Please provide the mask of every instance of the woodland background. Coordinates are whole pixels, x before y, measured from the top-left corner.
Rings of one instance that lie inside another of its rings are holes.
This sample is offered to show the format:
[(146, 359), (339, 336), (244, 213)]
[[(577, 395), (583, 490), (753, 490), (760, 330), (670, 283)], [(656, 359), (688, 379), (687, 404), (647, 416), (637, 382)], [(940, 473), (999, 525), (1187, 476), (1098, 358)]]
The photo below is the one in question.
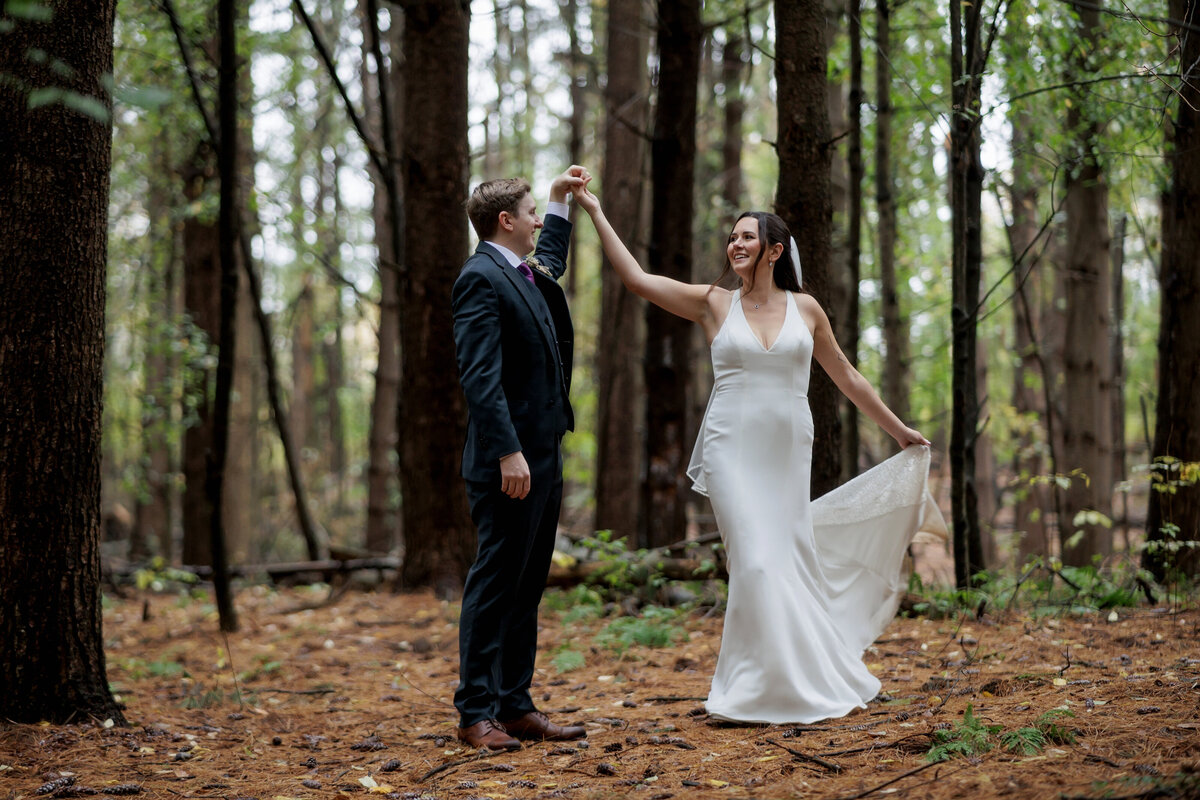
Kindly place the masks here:
[[(973, 4), (570, 0), (216, 3), (7, 0), (0, 18), (0, 115), (5, 155), (0, 196), (0, 604), (12, 686), (38, 683), (20, 664), (70, 664), (77, 693), (32, 692), (6, 701), (9, 718), (45, 718), (48, 709), (111, 708), (107, 688), (77, 676), (103, 668), (96, 600), (102, 550), (114, 572), (127, 563), (197, 568), (223, 586), (227, 566), (354, 558), (397, 569), (397, 585), (453, 595), (473, 557), (474, 537), (457, 472), (465, 419), (450, 337), (450, 285), (472, 245), (461, 205), (473, 183), (495, 176), (527, 175), (544, 203), (548, 178), (569, 163), (589, 164), (610, 219), (651, 271), (706, 283), (720, 274), (726, 232), (740, 209), (772, 208), (787, 220), (800, 245), (807, 289), (823, 302), (844, 348), (893, 409), (935, 442), (959, 588), (989, 568), (1125, 570), (1143, 583), (1196, 569), (1192, 546), (1200, 527), (1200, 402), (1190, 388), (1200, 372), (1200, 236), (1196, 9), (1184, 4), (1003, 0)], [(578, 220), (567, 286), (576, 322), (575, 432), (566, 438), (565, 535), (650, 549), (712, 536), (712, 519), (683, 476), (709, 383), (706, 345), (688, 324), (646, 307), (613, 281), (586, 220)], [(887, 455), (891, 444), (818, 377), (810, 395), (818, 432), (813, 475), (817, 495)]]

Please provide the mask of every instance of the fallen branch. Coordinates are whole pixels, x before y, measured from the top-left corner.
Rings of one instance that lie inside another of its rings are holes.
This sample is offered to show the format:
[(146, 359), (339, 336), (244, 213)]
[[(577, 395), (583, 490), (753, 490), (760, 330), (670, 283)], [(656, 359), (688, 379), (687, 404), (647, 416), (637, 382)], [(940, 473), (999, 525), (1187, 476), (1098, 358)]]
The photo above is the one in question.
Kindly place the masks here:
[(768, 737), (765, 741), (783, 749), (802, 761), (813, 763), (827, 770), (836, 774), (840, 774), (843, 769), (841, 766), (825, 760), (819, 757), (807, 754), (784, 745)]
[(922, 771), (930, 767), (941, 764), (941, 762), (931, 762), (908, 771), (897, 777), (854, 795), (837, 799), (839, 800), (859, 800), (890, 785)]

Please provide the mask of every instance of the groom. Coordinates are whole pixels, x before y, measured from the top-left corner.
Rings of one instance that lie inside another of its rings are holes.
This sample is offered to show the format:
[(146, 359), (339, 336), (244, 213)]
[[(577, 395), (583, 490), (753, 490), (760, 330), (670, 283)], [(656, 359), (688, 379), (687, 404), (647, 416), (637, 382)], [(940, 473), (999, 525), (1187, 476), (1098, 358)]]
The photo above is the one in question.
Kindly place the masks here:
[(519, 179), (492, 180), (477, 186), (465, 206), (481, 244), (467, 261), (453, 287), (454, 334), (460, 378), (468, 405), (469, 421), (462, 465), (472, 517), (478, 532), (478, 554), (465, 583), (460, 624), (460, 681), (454, 701), (461, 718), (457, 737), (474, 748), (519, 749), (521, 740), (569, 740), (586, 736), (584, 727), (555, 725), (536, 709), (529, 692), (535, 664), (538, 606), (551, 561), (562, 492), (561, 437), (574, 426), (568, 395), (572, 364), (572, 326), (563, 291), (555, 281), (565, 272), (571, 225), (568, 219), (567, 192), (585, 187), (591, 176), (583, 167), (573, 166), (552, 181), (545, 222), (538, 216), (529, 183)]

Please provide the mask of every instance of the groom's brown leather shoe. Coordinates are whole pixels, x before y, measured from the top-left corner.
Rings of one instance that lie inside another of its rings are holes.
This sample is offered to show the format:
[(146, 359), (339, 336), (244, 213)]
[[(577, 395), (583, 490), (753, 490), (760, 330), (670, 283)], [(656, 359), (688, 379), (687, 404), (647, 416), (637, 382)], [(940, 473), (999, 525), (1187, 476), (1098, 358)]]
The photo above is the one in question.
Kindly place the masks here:
[(516, 750), (521, 748), (520, 742), (506, 733), (504, 727), (494, 720), (488, 719), (474, 724), (465, 728), (457, 728), (456, 733), (459, 740), (474, 748), (486, 748), (492, 750)]
[(586, 737), (586, 729), (582, 726), (561, 726), (550, 722), (545, 714), (539, 711), (533, 711), (513, 720), (501, 723), (506, 731), (517, 739), (539, 741), (547, 740), (554, 741), (561, 741), (572, 740)]

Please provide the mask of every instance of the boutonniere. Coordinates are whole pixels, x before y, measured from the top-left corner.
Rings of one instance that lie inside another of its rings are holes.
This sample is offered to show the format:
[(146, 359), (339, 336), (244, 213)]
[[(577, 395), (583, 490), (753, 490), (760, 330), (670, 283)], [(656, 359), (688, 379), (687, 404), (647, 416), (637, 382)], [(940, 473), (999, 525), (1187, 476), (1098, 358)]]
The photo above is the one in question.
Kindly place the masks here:
[(534, 256), (530, 255), (524, 260), (531, 268), (535, 269), (553, 280), (553, 276), (549, 269), (541, 264)]

